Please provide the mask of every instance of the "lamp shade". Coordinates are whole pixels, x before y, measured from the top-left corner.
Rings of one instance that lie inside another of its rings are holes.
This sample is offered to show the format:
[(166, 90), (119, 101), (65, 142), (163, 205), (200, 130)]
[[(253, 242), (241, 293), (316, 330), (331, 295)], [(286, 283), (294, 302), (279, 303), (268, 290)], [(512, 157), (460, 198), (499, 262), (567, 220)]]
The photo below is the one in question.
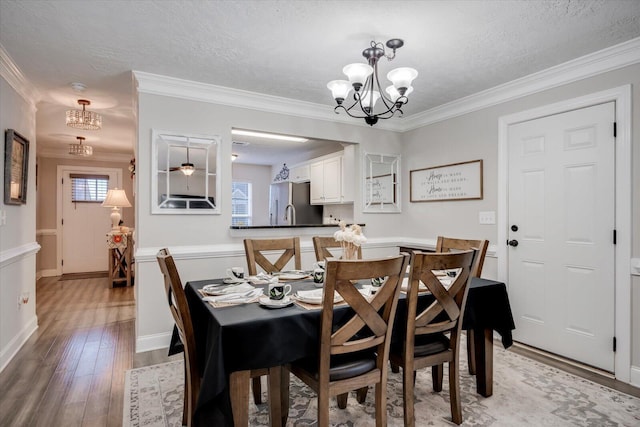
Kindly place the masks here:
[(107, 194), (103, 203), (102, 206), (107, 207), (132, 207), (127, 197), (124, 189), (115, 188), (108, 190)]
[(353, 86), (357, 92), (365, 82), (368, 77), (373, 73), (373, 68), (367, 64), (361, 63), (355, 63), (347, 65), (343, 68), (343, 72), (349, 79), (349, 81)]
[(403, 89), (407, 90), (406, 89), (411, 86), (412, 81), (417, 77), (418, 73), (415, 69), (408, 67), (401, 67), (390, 71), (387, 75), (387, 78), (392, 82), (394, 87), (403, 95)]
[(364, 93), (363, 92), (361, 101), (363, 108), (369, 109), (371, 111), (380, 97), (381, 96), (379, 92), (377, 91), (368, 91)]
[(107, 207), (111, 207), (112, 209), (110, 217), (112, 224), (112, 231), (117, 231), (119, 224), (121, 216), (119, 210), (120, 207), (131, 207), (131, 205), (127, 198), (125, 191), (121, 189), (116, 188), (108, 190), (108, 191), (102, 206)]

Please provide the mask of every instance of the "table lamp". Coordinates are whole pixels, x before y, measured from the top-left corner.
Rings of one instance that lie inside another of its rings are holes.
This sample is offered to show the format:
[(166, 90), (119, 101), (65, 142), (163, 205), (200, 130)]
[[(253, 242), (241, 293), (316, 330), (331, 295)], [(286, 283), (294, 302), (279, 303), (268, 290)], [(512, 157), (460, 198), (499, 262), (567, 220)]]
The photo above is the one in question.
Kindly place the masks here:
[(127, 198), (125, 191), (121, 189), (116, 188), (108, 190), (107, 194), (102, 206), (107, 207), (111, 207), (112, 209), (110, 216), (112, 223), (112, 231), (116, 231), (119, 230), (119, 224), (121, 216), (119, 207), (131, 207), (131, 205)]

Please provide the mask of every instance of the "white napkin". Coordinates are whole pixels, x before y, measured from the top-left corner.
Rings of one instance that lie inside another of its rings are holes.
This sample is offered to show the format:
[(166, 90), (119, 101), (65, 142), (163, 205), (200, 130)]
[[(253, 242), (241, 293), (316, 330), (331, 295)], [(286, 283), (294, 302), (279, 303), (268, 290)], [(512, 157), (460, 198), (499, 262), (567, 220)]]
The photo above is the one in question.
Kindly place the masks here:
[(217, 288), (206, 289), (205, 292), (211, 295), (224, 295), (238, 293), (245, 293), (254, 289), (256, 289), (247, 282), (236, 285), (232, 285), (224, 286)]
[(245, 284), (252, 289), (244, 292), (236, 292), (225, 295), (206, 297), (202, 299), (206, 301), (217, 302), (241, 303), (250, 301), (263, 294), (263, 288), (255, 288), (249, 284)]
[(274, 277), (263, 272), (261, 272), (254, 276), (249, 276), (248, 280), (251, 284), (256, 285), (265, 285), (269, 283), (273, 278)]

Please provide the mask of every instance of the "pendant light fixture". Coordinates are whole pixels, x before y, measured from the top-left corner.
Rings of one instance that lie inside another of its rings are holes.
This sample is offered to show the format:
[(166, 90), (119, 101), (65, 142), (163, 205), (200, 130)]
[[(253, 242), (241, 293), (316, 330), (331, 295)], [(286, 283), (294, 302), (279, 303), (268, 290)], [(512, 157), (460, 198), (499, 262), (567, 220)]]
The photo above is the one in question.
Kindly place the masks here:
[(179, 169), (186, 176), (190, 176), (194, 173), (195, 169), (194, 164), (190, 162), (189, 155), (189, 146), (186, 147), (187, 151), (187, 161), (184, 163), (182, 163)]
[(68, 110), (66, 113), (66, 125), (77, 129), (90, 130), (100, 130), (102, 127), (102, 118), (100, 114), (86, 110), (86, 106), (91, 104), (89, 100), (83, 99), (78, 99), (78, 104), (82, 106), (82, 110)]
[(92, 155), (93, 151), (92, 146), (84, 145), (82, 144), (85, 138), (77, 135), (78, 144), (69, 144), (69, 149), (68, 153), (71, 155), (87, 157)]
[[(371, 41), (371, 46), (361, 53), (367, 60), (368, 64), (360, 63), (349, 64), (342, 69), (349, 80), (335, 80), (328, 83), (327, 88), (331, 91), (337, 105), (334, 109), (337, 115), (340, 109), (355, 118), (364, 118), (365, 122), (371, 126), (375, 125), (379, 119), (387, 119), (393, 117), (396, 113), (403, 114), (402, 108), (408, 101), (408, 96), (413, 90), (411, 84), (418, 74), (417, 70), (407, 67), (396, 68), (388, 73), (387, 78), (393, 83), (383, 91), (379, 83), (378, 64), (380, 58), (385, 57), (391, 62), (395, 57), (396, 50), (402, 47), (404, 43), (402, 39), (391, 39), (386, 42), (386, 47), (392, 50), (390, 56), (385, 50), (384, 45), (380, 42)], [(344, 102), (353, 88), (353, 103), (345, 107)], [(379, 100), (381, 102), (376, 110), (376, 104)]]

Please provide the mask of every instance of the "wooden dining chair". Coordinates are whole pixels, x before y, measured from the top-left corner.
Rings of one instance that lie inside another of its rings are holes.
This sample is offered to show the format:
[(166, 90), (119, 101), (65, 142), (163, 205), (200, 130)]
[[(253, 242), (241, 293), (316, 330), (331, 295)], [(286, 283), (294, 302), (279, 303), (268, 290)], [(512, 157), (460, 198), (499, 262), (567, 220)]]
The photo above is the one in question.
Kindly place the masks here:
[[(329, 425), (329, 397), (361, 389), (370, 385), (375, 385), (375, 406), (376, 426), (387, 426), (386, 390), (387, 386), (387, 365), (392, 329), (402, 280), (409, 258), (405, 253), (395, 257), (372, 260), (338, 260), (334, 258), (327, 258), (323, 302), (320, 323), (319, 349), (317, 357), (306, 359), (293, 363), (290, 367), (291, 372), (312, 388), (318, 395), (317, 416), (318, 426), (325, 427)], [(354, 285), (352, 281), (365, 280), (384, 276), (389, 277), (370, 300), (363, 296)], [(339, 295), (354, 312), (345, 319), (341, 319), (339, 324), (334, 318), (334, 295)]]
[[(436, 246), (436, 252), (448, 252), (473, 249), (477, 251), (471, 273), (471, 277), (480, 277), (482, 272), (484, 261), (488, 247), (489, 240), (474, 240), (462, 239), (438, 236)], [(467, 332), (467, 361), (469, 374), (476, 375), (475, 348), (475, 338), (473, 330), (469, 329)]]
[[(341, 242), (336, 241), (333, 236), (313, 236), (312, 238), (316, 259), (318, 261), (323, 261), (327, 258), (336, 257), (329, 249), (336, 248), (341, 248)], [(357, 259), (362, 259), (362, 250), (360, 246), (357, 249), (356, 255)]]
[[(412, 256), (407, 297), (406, 332), (402, 344), (392, 347), (389, 360), (403, 369), (403, 388), (404, 424), (411, 427), (415, 426), (414, 405), (414, 393), (415, 371), (427, 367), (432, 367), (434, 391), (441, 391), (437, 389), (438, 380), (437, 376), (442, 374), (441, 365), (448, 362), (451, 413), (453, 422), (459, 425), (462, 421), (462, 415), (459, 392), (459, 346), (462, 323), (462, 315), (464, 311), (474, 256), (473, 250), (453, 253), (434, 253), (414, 252)], [(417, 312), (418, 292), (420, 282), (424, 283), (436, 300), (419, 313)], [(449, 269), (460, 269), (456, 277), (451, 279), (451, 284), (447, 290), (433, 271)]]
[[(294, 259), (294, 267), (297, 271), (301, 269), (300, 241), (298, 236), (289, 238), (271, 239), (245, 239), (244, 243), (249, 275), (257, 275), (257, 266), (260, 266), (266, 273), (270, 273), (282, 271), (292, 258)], [(273, 251), (282, 251), (276, 261), (272, 263), (263, 253)]]
[(185, 384), (184, 388), (183, 425), (191, 426), (193, 421), (193, 415), (200, 388), (200, 375), (198, 370), (195, 339), (189, 308), (181, 281), (174, 261), (167, 248), (160, 250), (157, 254), (157, 260), (164, 278), (165, 290), (170, 310), (178, 330), (179, 337), (184, 347)]
[[(169, 307), (177, 328), (179, 336), (184, 348), (184, 366), (185, 374), (184, 397), (182, 425), (193, 426), (193, 416), (200, 389), (201, 379), (197, 360), (196, 345), (191, 315), (182, 283), (173, 258), (170, 254), (168, 249), (164, 248), (157, 253), (157, 260), (161, 271), (164, 277), (165, 290)], [(250, 377), (257, 378), (266, 374), (267, 369), (251, 371)], [(256, 404), (261, 403), (257, 400)]]

